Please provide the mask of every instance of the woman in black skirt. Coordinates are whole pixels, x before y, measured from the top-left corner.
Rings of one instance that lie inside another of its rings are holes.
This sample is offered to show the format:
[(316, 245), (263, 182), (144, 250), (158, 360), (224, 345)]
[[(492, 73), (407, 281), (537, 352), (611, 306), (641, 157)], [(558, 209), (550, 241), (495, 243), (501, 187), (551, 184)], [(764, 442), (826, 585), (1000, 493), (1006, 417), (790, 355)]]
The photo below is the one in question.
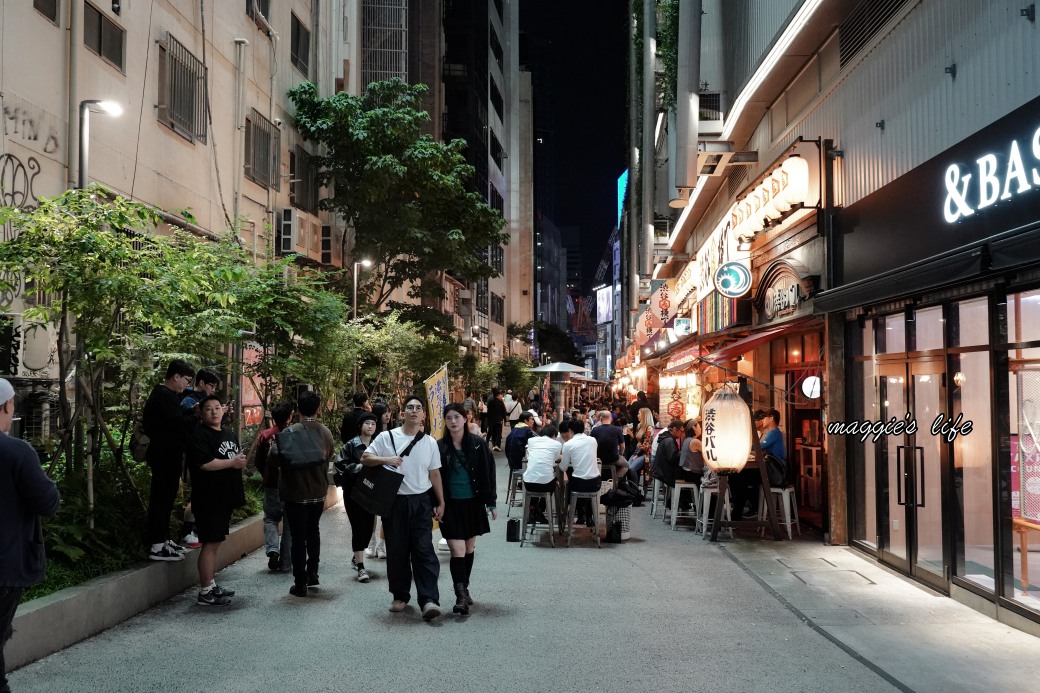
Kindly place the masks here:
[(487, 515), (497, 520), (495, 470), (493, 457), (486, 441), (468, 431), (465, 407), (459, 403), (452, 403), (444, 408), (446, 434), (439, 442), (441, 458), (441, 471), (446, 507), (440, 523), (442, 536), (446, 539), (451, 553), (450, 568), (457, 601), (453, 609), (455, 613), (466, 615), (473, 603), (468, 590), (474, 557), (476, 537), (491, 531)]

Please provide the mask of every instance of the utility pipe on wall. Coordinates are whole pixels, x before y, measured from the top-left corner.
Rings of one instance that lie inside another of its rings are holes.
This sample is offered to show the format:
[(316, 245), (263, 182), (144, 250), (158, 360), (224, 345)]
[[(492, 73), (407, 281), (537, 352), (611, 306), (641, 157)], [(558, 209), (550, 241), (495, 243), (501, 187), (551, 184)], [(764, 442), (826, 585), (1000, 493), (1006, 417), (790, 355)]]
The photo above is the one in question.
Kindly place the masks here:
[(698, 169), (697, 165), (699, 130), (699, 96), (702, 0), (680, 0), (676, 96), (677, 126), (677, 153), (675, 185), (681, 197), (688, 198), (697, 181)]
[(643, 0), (643, 97), (642, 122), (643, 126), (641, 167), (642, 213), (638, 228), (643, 251), (640, 256), (640, 274), (648, 278), (652, 270), (652, 258), (654, 238), (654, 188), (656, 171), (655, 126), (656, 100), (655, 95), (656, 77), (656, 0)]

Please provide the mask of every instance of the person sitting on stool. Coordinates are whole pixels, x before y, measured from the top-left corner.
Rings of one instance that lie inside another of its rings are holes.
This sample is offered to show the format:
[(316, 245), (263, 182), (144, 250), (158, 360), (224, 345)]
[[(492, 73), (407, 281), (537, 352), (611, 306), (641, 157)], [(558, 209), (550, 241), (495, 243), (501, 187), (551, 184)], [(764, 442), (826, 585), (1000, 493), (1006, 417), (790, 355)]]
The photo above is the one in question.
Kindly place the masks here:
[[(596, 456), (597, 446), (596, 440), (585, 434), (585, 424), (579, 419), (573, 418), (560, 427), (564, 439), (560, 469), (566, 474), (567, 482), (565, 497), (569, 499), (571, 492), (584, 492), (599, 491), (601, 487), (601, 474)], [(596, 511), (586, 499), (582, 499), (576, 509), (579, 523), (584, 521), (587, 526), (595, 525), (592, 513)]]

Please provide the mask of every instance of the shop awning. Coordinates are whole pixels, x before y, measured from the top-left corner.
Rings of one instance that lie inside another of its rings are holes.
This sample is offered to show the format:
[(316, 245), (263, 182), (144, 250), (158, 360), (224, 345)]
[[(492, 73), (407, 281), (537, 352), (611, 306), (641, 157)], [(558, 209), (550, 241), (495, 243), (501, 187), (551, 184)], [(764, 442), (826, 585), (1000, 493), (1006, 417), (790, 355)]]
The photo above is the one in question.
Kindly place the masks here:
[(729, 361), (749, 351), (759, 345), (770, 341), (780, 334), (790, 329), (790, 324), (771, 328), (755, 333), (730, 344), (702, 357), (702, 361), (715, 362)]

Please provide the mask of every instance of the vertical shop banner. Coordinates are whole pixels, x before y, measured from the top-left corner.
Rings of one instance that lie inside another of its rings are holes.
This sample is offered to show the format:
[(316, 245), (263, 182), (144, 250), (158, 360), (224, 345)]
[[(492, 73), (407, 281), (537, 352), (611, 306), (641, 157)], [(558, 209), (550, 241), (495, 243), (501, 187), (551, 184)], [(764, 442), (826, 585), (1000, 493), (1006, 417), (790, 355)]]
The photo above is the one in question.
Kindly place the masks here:
[(1035, 523), (1040, 523), (1040, 405), (1040, 371), (1024, 371), (1017, 373), (1019, 398), (1018, 407), (1018, 436), (1012, 436), (1012, 501), (1013, 515)]
[(427, 422), (426, 432), (435, 438), (441, 438), (444, 432), (444, 423), (443, 412), (449, 401), (447, 363), (435, 373), (424, 381), (427, 393), (429, 414)]

